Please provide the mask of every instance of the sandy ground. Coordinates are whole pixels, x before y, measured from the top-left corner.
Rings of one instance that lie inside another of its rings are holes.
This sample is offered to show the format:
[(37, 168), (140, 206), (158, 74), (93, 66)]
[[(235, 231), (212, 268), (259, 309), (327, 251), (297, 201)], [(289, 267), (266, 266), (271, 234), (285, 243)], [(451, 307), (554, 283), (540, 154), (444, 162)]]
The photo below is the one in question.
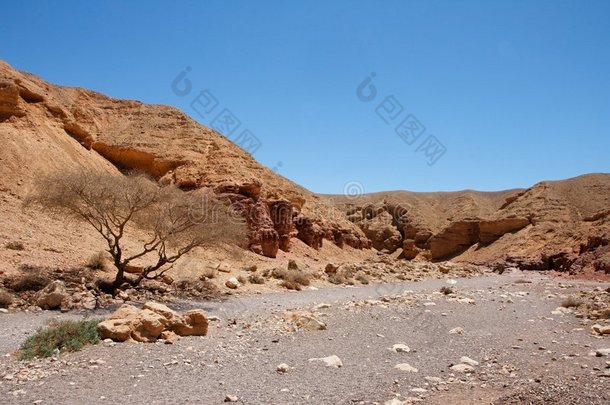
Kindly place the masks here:
[[(177, 309), (195, 306), (221, 318), (213, 323), (208, 336), (184, 338), (173, 345), (153, 344), (101, 344), (76, 353), (61, 355), (59, 359), (18, 362), (10, 354), (3, 357), (0, 364), (0, 393), (3, 403), (103, 404), (112, 403), (222, 403), (227, 395), (235, 396), (240, 404), (375, 404), (393, 399), (430, 404), (524, 404), (606, 404), (610, 402), (609, 357), (595, 357), (594, 350), (610, 347), (610, 338), (595, 336), (589, 332), (591, 322), (573, 315), (552, 313), (566, 297), (578, 290), (609, 285), (552, 279), (531, 273), (457, 279), (453, 287), (458, 297), (438, 294), (439, 287), (450, 285), (444, 280), (431, 280), (414, 283), (387, 284), (260, 295), (233, 299), (224, 303), (181, 303)], [(13, 351), (25, 336), (56, 314), (46, 312), (39, 314), (22, 313), (1, 315), (0, 348), (3, 353)], [(327, 326), (326, 330), (289, 332), (279, 318), (286, 310), (311, 307), (326, 302), (330, 307), (313, 311)], [(465, 374), (450, 369), (464, 355), (479, 362), (472, 373)], [(344, 365), (339, 368), (326, 367), (322, 362), (309, 359), (337, 355)], [(388, 349), (399, 342), (410, 347), (410, 353), (397, 353)], [(405, 362), (418, 372), (401, 371), (394, 367)], [(287, 373), (278, 373), (276, 369), (281, 362), (291, 366)], [(462, 334), (448, 333), (456, 327), (464, 328)], [(398, 295), (399, 299), (380, 300), (376, 298)], [(61, 314), (61, 318), (83, 316), (78, 314)]]

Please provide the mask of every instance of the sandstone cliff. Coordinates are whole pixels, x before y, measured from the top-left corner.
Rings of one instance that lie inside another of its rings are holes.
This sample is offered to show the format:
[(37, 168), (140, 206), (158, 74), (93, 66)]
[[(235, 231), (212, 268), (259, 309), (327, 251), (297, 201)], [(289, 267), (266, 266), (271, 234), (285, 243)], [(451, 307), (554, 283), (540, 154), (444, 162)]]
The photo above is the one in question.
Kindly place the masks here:
[(296, 238), (317, 249), (326, 241), (341, 247), (347, 245), (359, 249), (369, 247), (369, 242), (360, 229), (324, 200), (256, 162), (251, 155), (217, 132), (199, 124), (177, 109), (159, 105), (149, 105), (136, 101), (115, 99), (85, 89), (52, 85), (33, 75), (17, 71), (0, 60), (0, 136), (3, 146), (0, 152), (0, 191), (21, 198), (30, 190), (33, 180), (44, 173), (78, 167), (110, 171), (141, 170), (163, 183), (173, 183), (186, 191), (198, 188), (209, 188), (228, 203), (233, 204), (246, 219), (250, 229), (250, 250), (268, 257), (276, 257), (278, 250), (290, 251), (291, 238)]

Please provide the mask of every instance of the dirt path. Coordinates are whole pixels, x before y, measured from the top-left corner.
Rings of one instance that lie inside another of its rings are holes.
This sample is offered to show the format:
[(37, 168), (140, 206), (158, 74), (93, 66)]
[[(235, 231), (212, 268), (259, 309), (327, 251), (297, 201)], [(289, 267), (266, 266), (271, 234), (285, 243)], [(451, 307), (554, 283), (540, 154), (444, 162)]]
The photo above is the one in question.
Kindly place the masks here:
[[(610, 400), (610, 377), (605, 377), (608, 358), (589, 355), (597, 349), (610, 347), (610, 338), (593, 336), (589, 331), (590, 322), (570, 314), (552, 314), (564, 298), (581, 288), (592, 289), (593, 283), (578, 284), (539, 276), (518, 274), (459, 280), (452, 286), (458, 296), (438, 294), (439, 287), (450, 285), (443, 280), (263, 295), (232, 299), (226, 303), (206, 303), (200, 306), (222, 319), (213, 323), (208, 337), (184, 338), (173, 345), (153, 344), (101, 344), (78, 353), (62, 355), (58, 361), (46, 360), (22, 363), (5, 356), (0, 364), (0, 395), (5, 403), (173, 403), (221, 404), (227, 395), (236, 396), (241, 404), (325, 404), (382, 403), (392, 399), (430, 403), (524, 403), (523, 394), (532, 403), (607, 404)], [(331, 304), (330, 308), (317, 310), (315, 315), (327, 325), (327, 330), (290, 332), (279, 318), (286, 310), (313, 306), (322, 302)], [(2, 316), (2, 350), (13, 348), (24, 334), (36, 328), (48, 315), (11, 314)], [(464, 355), (478, 362), (470, 374), (450, 369)], [(328, 368), (321, 362), (308, 359), (337, 355), (344, 365), (340, 368)], [(409, 353), (397, 353), (388, 349), (399, 342), (410, 347)], [(405, 362), (418, 372), (402, 371), (394, 367)], [(292, 367), (286, 374), (275, 370), (281, 362)], [(403, 297), (385, 302), (374, 299), (387, 295)], [(448, 333), (454, 328), (463, 328), (463, 334)], [(181, 303), (180, 307), (197, 306), (191, 303)], [(530, 283), (517, 282), (526, 277)]]

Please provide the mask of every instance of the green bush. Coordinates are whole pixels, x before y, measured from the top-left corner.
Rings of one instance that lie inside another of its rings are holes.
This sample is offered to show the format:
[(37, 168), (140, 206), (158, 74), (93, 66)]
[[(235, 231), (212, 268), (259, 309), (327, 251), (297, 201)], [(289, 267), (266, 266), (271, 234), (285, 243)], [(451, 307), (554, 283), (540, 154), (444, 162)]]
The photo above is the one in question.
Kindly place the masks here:
[(27, 338), (21, 346), (19, 353), (19, 359), (24, 360), (31, 359), (37, 357), (51, 357), (57, 349), (61, 352), (71, 352), (81, 350), (86, 344), (97, 344), (100, 340), (100, 336), (97, 331), (96, 326), (102, 319), (93, 319), (95, 320), (67, 321), (58, 321), (51, 324), (47, 327), (39, 330), (33, 335)]

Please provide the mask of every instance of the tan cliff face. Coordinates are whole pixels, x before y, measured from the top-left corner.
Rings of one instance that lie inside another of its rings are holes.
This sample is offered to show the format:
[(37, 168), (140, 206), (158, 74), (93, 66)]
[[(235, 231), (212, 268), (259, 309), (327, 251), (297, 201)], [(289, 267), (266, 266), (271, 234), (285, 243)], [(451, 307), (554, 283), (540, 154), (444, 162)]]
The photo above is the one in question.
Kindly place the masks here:
[(163, 184), (172, 183), (185, 190), (209, 188), (229, 203), (235, 204), (250, 226), (250, 247), (254, 252), (274, 258), (279, 250), (289, 251), (291, 238), (298, 238), (316, 249), (325, 240), (339, 246), (348, 245), (355, 248), (367, 248), (369, 243), (359, 228), (350, 222), (338, 211), (324, 200), (256, 162), (251, 155), (218, 133), (194, 121), (176, 108), (158, 105), (148, 105), (137, 101), (113, 99), (93, 91), (50, 84), (33, 75), (17, 71), (4, 62), (0, 62), (0, 134), (3, 146), (0, 156), (0, 188), (18, 197), (26, 195), (36, 177), (46, 173), (80, 167), (113, 172), (135, 170), (146, 172)]
[(610, 241), (610, 174), (589, 174), (566, 180), (541, 182), (525, 190), (512, 190), (497, 192), (464, 191), (445, 193), (417, 193), (401, 191), (370, 194), (355, 199), (342, 196), (329, 196), (346, 214), (349, 219), (360, 226), (376, 248), (391, 252), (400, 251), (400, 257), (408, 259), (462, 261), (520, 267), (526, 269), (555, 270), (577, 272), (610, 268), (610, 257), (607, 252)]

